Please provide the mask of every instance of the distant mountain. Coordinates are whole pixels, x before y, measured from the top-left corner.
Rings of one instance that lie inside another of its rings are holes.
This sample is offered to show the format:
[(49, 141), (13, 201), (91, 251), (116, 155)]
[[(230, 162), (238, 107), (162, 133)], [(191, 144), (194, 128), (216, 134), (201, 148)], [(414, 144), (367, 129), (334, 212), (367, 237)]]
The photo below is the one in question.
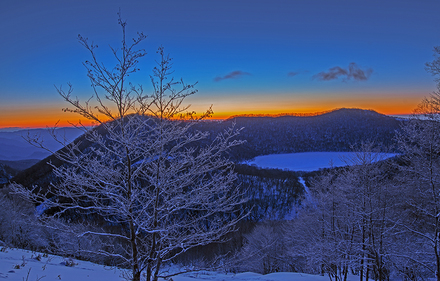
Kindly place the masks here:
[[(12, 129), (0, 131), (0, 160), (7, 160), (12, 161), (28, 159), (42, 159), (51, 155), (49, 151), (34, 146), (28, 143), (25, 139), (26, 136), (37, 136), (39, 139), (44, 141), (45, 146), (52, 151), (56, 151), (64, 146), (52, 138), (48, 129), (24, 129), (18, 130), (14, 128)], [(62, 139), (66, 139), (67, 143), (71, 142), (83, 133), (83, 131), (77, 128), (69, 128), (59, 128), (55, 130), (56, 135)]]
[[(41, 160), (34, 165), (24, 170), (18, 172), (16, 176), (14, 176), (10, 181), (22, 184), (25, 186), (38, 185), (42, 187), (47, 187), (51, 182), (55, 182), (57, 180), (52, 173), (52, 167), (47, 163), (50, 163), (57, 167), (63, 165), (63, 162), (53, 155), (50, 155), (45, 158)], [(81, 143), (78, 148), (83, 151), (90, 147), (92, 144), (85, 138), (84, 134), (82, 134), (72, 141), (76, 143), (80, 142)], [(104, 134), (104, 130), (102, 126), (98, 126), (92, 130), (97, 130), (99, 134)], [(65, 149), (64, 147), (59, 149), (60, 151)]]
[[(396, 131), (400, 129), (400, 121), (395, 118), (386, 116), (370, 110), (350, 109), (339, 109), (321, 115), (311, 116), (250, 117), (236, 117), (220, 122), (202, 122), (192, 128), (196, 130), (207, 130), (211, 132), (210, 139), (214, 138), (217, 134), (235, 123), (237, 128), (245, 127), (238, 138), (246, 140), (246, 143), (231, 150), (231, 157), (236, 161), (250, 159), (259, 155), (278, 153), (285, 153), (315, 151), (350, 151), (351, 146), (366, 140), (370, 140), (386, 147), (391, 147), (394, 143), (393, 139)], [(53, 156), (49, 156), (30, 168), (20, 172), (11, 180), (29, 186), (34, 183), (44, 187), (56, 180), (51, 172), (52, 168), (46, 163), (51, 162), (55, 167), (63, 164)], [(83, 141), (80, 149), (85, 149), (92, 144), (80, 137), (75, 141)], [(102, 128), (94, 128), (104, 133)]]
[(12, 132), (22, 130), (25, 128), (17, 127), (8, 127), (6, 128), (0, 128), (0, 132)]

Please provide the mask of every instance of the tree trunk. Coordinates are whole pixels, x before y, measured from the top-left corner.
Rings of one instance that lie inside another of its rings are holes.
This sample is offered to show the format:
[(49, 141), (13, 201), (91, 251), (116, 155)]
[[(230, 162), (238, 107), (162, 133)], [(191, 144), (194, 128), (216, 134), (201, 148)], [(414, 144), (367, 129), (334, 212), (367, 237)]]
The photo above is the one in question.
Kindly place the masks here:
[(138, 261), (138, 252), (137, 248), (136, 239), (135, 228), (133, 223), (131, 219), (130, 221), (130, 239), (132, 254), (132, 265), (133, 281), (140, 281), (140, 273)]
[[(440, 233), (437, 231), (436, 235), (436, 239), (434, 249), (436, 257), (436, 269), (435, 273), (437, 281), (440, 281), (440, 258), (438, 246), (439, 246), (439, 237)], [(436, 219), (437, 221), (439, 220), (437, 219)]]
[(153, 278), (153, 281), (158, 281), (159, 270), (160, 270), (162, 260), (161, 257), (158, 257), (156, 268)]

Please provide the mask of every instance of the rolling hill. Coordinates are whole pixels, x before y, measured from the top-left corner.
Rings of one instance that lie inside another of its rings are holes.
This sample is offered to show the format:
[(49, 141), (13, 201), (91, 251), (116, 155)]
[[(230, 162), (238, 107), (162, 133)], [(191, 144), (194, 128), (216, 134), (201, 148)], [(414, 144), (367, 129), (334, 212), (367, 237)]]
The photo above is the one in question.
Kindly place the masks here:
[[(286, 153), (316, 151), (351, 151), (351, 146), (363, 141), (370, 140), (387, 147), (392, 147), (395, 133), (400, 127), (400, 121), (395, 118), (383, 115), (373, 111), (357, 109), (339, 109), (322, 115), (310, 116), (251, 117), (239, 116), (220, 122), (202, 122), (192, 128), (196, 130), (207, 130), (211, 132), (211, 139), (220, 132), (234, 124), (238, 128), (244, 127), (239, 138), (246, 140), (246, 144), (232, 149), (230, 157), (236, 161), (247, 160), (259, 155), (278, 153)], [(56, 166), (62, 165), (62, 161), (51, 155), (13, 177), (12, 181), (28, 186), (35, 184), (46, 187), (50, 182), (55, 180), (51, 173), (52, 168), (46, 163), (50, 162)], [(81, 149), (87, 149), (91, 144), (82, 136), (77, 138), (75, 142), (82, 141)], [(99, 126), (97, 129), (104, 133)]]

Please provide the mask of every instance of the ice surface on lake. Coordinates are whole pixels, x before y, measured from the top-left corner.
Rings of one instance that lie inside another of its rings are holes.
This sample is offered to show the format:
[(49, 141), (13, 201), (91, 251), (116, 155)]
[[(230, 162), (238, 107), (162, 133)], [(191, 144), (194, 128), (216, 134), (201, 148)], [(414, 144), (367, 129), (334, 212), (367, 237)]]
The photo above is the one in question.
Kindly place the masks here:
[[(347, 165), (345, 161), (355, 156), (355, 152), (306, 152), (304, 153), (274, 154), (259, 156), (256, 157), (252, 160), (245, 162), (249, 165), (255, 165), (262, 168), (270, 168), (285, 169), (293, 171), (314, 171), (323, 168), (338, 167)], [(380, 155), (381, 160), (394, 156), (397, 154), (389, 153), (381, 153)]]

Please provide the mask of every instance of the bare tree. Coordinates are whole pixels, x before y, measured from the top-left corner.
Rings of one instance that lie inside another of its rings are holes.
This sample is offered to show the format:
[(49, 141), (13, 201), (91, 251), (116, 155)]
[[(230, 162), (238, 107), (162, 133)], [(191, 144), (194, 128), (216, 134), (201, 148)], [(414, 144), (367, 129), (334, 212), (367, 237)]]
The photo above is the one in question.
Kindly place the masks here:
[(313, 204), (308, 206), (300, 211), (298, 219), (293, 221), (292, 228), (293, 237), (292, 241), (294, 254), (304, 256), (307, 260), (307, 264), (310, 269), (314, 270), (314, 273), (327, 274), (331, 280), (338, 281), (346, 280), (349, 268), (355, 268), (359, 252), (358, 248), (359, 236), (358, 225), (359, 217), (353, 208), (354, 204), (352, 201), (353, 189), (346, 186), (342, 179), (343, 175), (332, 172), (321, 176), (312, 183), (311, 189), (313, 193)]
[(97, 46), (79, 35), (79, 42), (90, 52), (92, 59), (85, 63), (94, 93), (96, 104), (90, 100), (83, 103), (72, 96), (72, 86), (66, 91), (58, 87), (58, 92), (70, 106), (66, 111), (74, 112), (94, 121), (101, 126), (85, 133), (86, 139), (93, 144), (83, 151), (76, 141), (55, 154), (66, 164), (59, 167), (53, 166), (54, 173), (60, 180), (52, 185), (46, 192), (36, 186), (30, 189), (19, 185), (14, 186), (15, 192), (34, 202), (43, 203), (47, 216), (67, 218), (74, 216), (82, 220), (99, 219), (105, 222), (101, 231), (85, 231), (78, 236), (95, 235), (117, 239), (125, 249), (125, 253), (103, 250), (97, 253), (120, 261), (120, 265), (132, 268), (132, 280), (140, 280), (143, 271), (148, 281), (158, 279), (161, 275), (161, 265), (191, 248), (222, 240), (224, 235), (234, 230), (236, 223), (244, 217), (244, 211), (240, 209), (242, 194), (234, 183), (236, 176), (233, 170), (233, 165), (226, 156), (229, 149), (242, 142), (232, 139), (238, 135), (239, 130), (231, 128), (213, 138), (208, 139), (209, 132), (196, 131), (195, 125), (211, 114), (211, 109), (198, 117), (183, 104), (184, 99), (196, 92), (193, 85), (171, 79), (172, 69), (171, 59), (161, 46), (158, 50), (159, 59), (151, 77), (153, 92), (149, 95), (145, 94), (141, 86), (136, 87), (128, 82), (129, 75), (137, 71), (139, 59), (145, 55), (145, 51), (136, 48), (145, 39), (142, 33), (129, 44), (125, 40), (126, 23), (119, 18), (119, 24), (122, 28), (122, 45), (120, 49), (111, 49), (118, 63), (111, 70), (98, 61), (95, 53)]
[(292, 255), (306, 258), (306, 264), (312, 272), (327, 273), (332, 281), (346, 281), (350, 270), (358, 274), (361, 281), (370, 279), (381, 280), (387, 280), (389, 272), (385, 265), (386, 247), (389, 240), (387, 234), (390, 227), (389, 220), (389, 209), (392, 205), (391, 195), (387, 188), (386, 171), (375, 162), (381, 160), (383, 156), (373, 144), (368, 142), (362, 144), (354, 150), (353, 156), (344, 160), (349, 166), (333, 170), (312, 181), (313, 203), (301, 209), (297, 218), (291, 222)]
[(401, 228), (401, 232), (408, 236), (404, 239), (412, 240), (414, 244), (424, 244), (411, 254), (399, 251), (397, 255), (408, 259), (428, 270), (440, 281), (440, 163), (440, 93), (435, 91), (432, 96), (423, 100), (416, 110), (412, 118), (404, 122), (400, 133), (397, 137), (399, 148), (402, 152), (401, 177), (402, 181), (401, 190), (403, 194), (401, 208), (401, 215), (398, 222)]
[(256, 272), (263, 274), (284, 271), (291, 271), (294, 267), (294, 263), (289, 255), (288, 246), (286, 243), (286, 234), (284, 230), (284, 226), (285, 222), (280, 221), (278, 222), (266, 222), (257, 225), (250, 234), (245, 235), (245, 242), (239, 253), (235, 262), (235, 266), (240, 270)]
[(391, 242), (390, 237), (390, 229), (393, 229), (394, 224), (390, 222), (390, 218), (394, 214), (391, 210), (395, 205), (393, 190), (390, 179), (390, 166), (385, 162), (379, 163), (384, 159), (384, 155), (376, 145), (372, 142), (363, 142), (359, 147), (354, 149), (356, 151), (351, 158), (345, 160), (351, 165), (345, 174), (341, 177), (342, 185), (347, 189), (350, 203), (350, 209), (356, 214), (359, 236), (358, 247), (359, 251), (357, 268), (361, 281), (364, 279), (385, 280), (389, 279), (389, 263), (387, 266), (387, 259), (389, 255), (388, 247)]

